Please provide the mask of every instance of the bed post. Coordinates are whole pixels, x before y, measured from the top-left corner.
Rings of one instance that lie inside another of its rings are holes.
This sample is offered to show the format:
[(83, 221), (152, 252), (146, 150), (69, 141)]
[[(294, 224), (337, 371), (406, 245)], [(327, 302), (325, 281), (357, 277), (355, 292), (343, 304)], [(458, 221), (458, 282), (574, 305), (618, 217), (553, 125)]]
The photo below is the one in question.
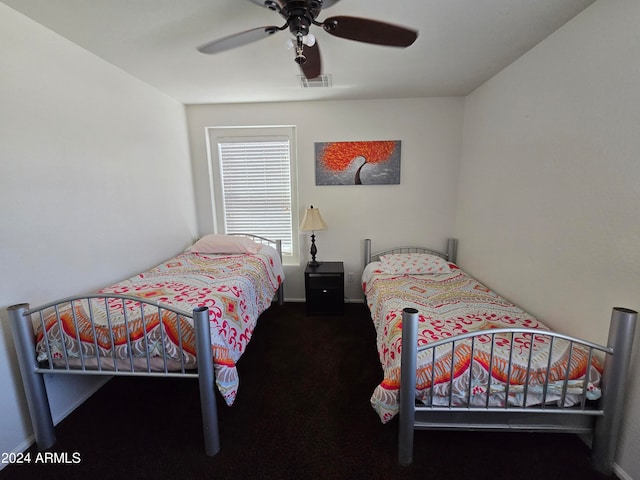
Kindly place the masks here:
[(30, 316), (24, 314), (29, 309), (29, 304), (19, 304), (8, 307), (8, 312), (22, 379), (32, 423), (35, 439), (38, 449), (42, 450), (50, 448), (56, 441), (55, 432), (43, 376), (35, 372), (38, 366), (36, 358), (35, 341), (33, 327)]
[(604, 415), (596, 419), (592, 448), (592, 463), (596, 469), (608, 475), (612, 474), (612, 466), (616, 449), (623, 408), (625, 387), (627, 382), (627, 376), (631, 355), (637, 312), (629, 309), (616, 307), (612, 312), (608, 342), (608, 346), (613, 349), (613, 355), (606, 355), (602, 383), (602, 392), (601, 405)]
[(417, 350), (418, 310), (408, 307), (403, 309), (402, 318), (402, 337), (401, 368), (399, 408), (399, 429), (398, 460), (401, 465), (406, 466), (411, 465), (413, 458), (413, 451), (415, 408), (415, 397)]
[(199, 307), (193, 310), (193, 319), (196, 336), (196, 351), (198, 370), (198, 377), (200, 396), (203, 427), (205, 451), (208, 456), (214, 456), (220, 451), (220, 444), (216, 401), (215, 394), (215, 375), (213, 365), (209, 316), (209, 311), (207, 307)]
[[(284, 303), (284, 291), (283, 284), (282, 282), (279, 286), (277, 291), (278, 305), (282, 306)], [(283, 261), (282, 244), (282, 240), (277, 238), (276, 243), (276, 249), (280, 258), (281, 263)]]
[(365, 239), (364, 242), (364, 265), (366, 266), (371, 260), (371, 239)]
[(456, 263), (457, 261), (457, 252), (458, 240), (454, 238), (449, 238), (447, 242), (447, 259), (449, 262)]

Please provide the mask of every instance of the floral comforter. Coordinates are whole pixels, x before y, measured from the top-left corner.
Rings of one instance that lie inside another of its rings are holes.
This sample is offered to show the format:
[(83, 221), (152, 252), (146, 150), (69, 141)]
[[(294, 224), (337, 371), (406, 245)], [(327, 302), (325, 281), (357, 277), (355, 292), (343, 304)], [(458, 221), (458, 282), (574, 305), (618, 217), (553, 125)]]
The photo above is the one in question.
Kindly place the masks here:
[[(275, 249), (264, 245), (257, 254), (215, 254), (183, 253), (147, 271), (99, 291), (98, 293), (130, 295), (172, 306), (190, 312), (197, 306), (209, 307), (212, 351), (217, 385), (227, 404), (231, 405), (235, 399), (238, 386), (236, 363), (247, 347), (260, 314), (269, 307), (276, 291), (285, 278), (280, 259)], [(152, 357), (162, 357), (161, 341), (175, 366), (183, 363), (188, 368), (196, 368), (195, 347), (195, 336), (191, 319), (168, 313), (159, 320), (157, 309), (152, 308), (145, 312), (143, 321), (138, 302), (109, 301), (108, 312), (101, 300), (74, 302), (73, 308), (68, 304), (59, 310), (60, 322), (54, 313), (44, 318), (47, 340), (43, 334), (41, 321), (35, 321), (38, 360), (47, 361), (47, 344), (54, 360), (64, 357), (79, 359), (81, 347), (83, 359), (96, 358), (96, 348), (104, 364), (115, 358), (129, 362), (130, 353), (147, 368), (145, 361), (148, 349)], [(90, 322), (89, 309), (93, 315), (94, 325)], [(123, 312), (126, 307), (126, 315), (126, 327)], [(147, 330), (147, 336), (142, 335), (143, 329)]]
[[(602, 367), (594, 355), (585, 381), (590, 356), (587, 349), (577, 345), (570, 347), (567, 341), (554, 341), (551, 349), (549, 337), (535, 337), (528, 380), (526, 375), (532, 335), (515, 334), (512, 342), (510, 335), (480, 336), (472, 349), (470, 343), (460, 342), (453, 353), (451, 346), (437, 348), (426, 350), (418, 353), (416, 398), (428, 405), (477, 406), (527, 406), (542, 403), (559, 403), (564, 396), (564, 407), (580, 402), (585, 393), (590, 400), (600, 397), (599, 385)], [(402, 311), (406, 306), (418, 309), (418, 347), (463, 333), (495, 328), (521, 327), (549, 330), (544, 324), (499, 296), (451, 263), (449, 273), (430, 275), (384, 273), (376, 261), (366, 266), (362, 276), (363, 287), (377, 334), (377, 348), (383, 371), (383, 380), (376, 388), (371, 398), (371, 404), (385, 424), (398, 413), (402, 337)], [(569, 377), (567, 388), (563, 393), (565, 377)], [(548, 374), (549, 384), (543, 387)], [(491, 357), (491, 342), (495, 349)]]

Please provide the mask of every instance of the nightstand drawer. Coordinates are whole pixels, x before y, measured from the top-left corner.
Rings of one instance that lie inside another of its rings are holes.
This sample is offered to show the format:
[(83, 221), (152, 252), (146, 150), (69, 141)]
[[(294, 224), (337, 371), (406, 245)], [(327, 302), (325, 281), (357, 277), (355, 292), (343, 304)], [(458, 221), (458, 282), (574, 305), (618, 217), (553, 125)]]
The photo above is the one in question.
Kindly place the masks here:
[(309, 273), (308, 276), (309, 288), (314, 290), (317, 289), (329, 289), (342, 288), (343, 278), (343, 274), (331, 274)]
[(309, 292), (309, 295), (306, 300), (307, 312), (310, 315), (339, 315), (343, 313), (344, 305), (344, 300), (341, 289), (327, 289), (323, 290), (316, 290)]
[(338, 288), (323, 288), (321, 289), (309, 289), (307, 301), (316, 302), (335, 301), (337, 300), (343, 302), (342, 289)]

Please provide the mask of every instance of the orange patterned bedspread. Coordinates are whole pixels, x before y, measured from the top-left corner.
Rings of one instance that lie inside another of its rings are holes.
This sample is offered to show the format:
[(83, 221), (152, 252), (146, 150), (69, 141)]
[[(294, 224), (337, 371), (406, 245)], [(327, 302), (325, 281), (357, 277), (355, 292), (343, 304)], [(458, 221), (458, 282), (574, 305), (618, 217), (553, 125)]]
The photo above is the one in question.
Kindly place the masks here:
[[(103, 289), (98, 293), (132, 295), (190, 312), (197, 306), (209, 307), (212, 351), (217, 385), (227, 404), (231, 405), (236, 397), (238, 382), (236, 363), (247, 347), (260, 314), (269, 307), (277, 289), (284, 279), (284, 274), (277, 251), (264, 245), (258, 254), (217, 254), (183, 253), (145, 272)], [(53, 359), (66, 356), (72, 360), (79, 357), (79, 344), (82, 348), (83, 358), (96, 359), (96, 346), (103, 364), (122, 359), (127, 363), (131, 349), (136, 360), (140, 360), (146, 370), (146, 350), (162, 365), (162, 350), (160, 342), (165, 346), (174, 365), (184, 362), (186, 368), (196, 368), (195, 336), (191, 319), (168, 312), (159, 320), (157, 309), (151, 308), (144, 312), (144, 322), (137, 302), (126, 302), (124, 308), (122, 300), (114, 299), (108, 302), (108, 315), (103, 300), (91, 300), (91, 308), (86, 301), (74, 302), (73, 313), (69, 304), (60, 310), (60, 323), (54, 314), (45, 317), (47, 340), (43, 336), (41, 322), (35, 321), (38, 360), (47, 361), (47, 342)], [(92, 326), (89, 320), (89, 308), (92, 312), (96, 326)], [(123, 313), (125, 307), (126, 311), (127, 330)], [(60, 328), (63, 332), (64, 344), (63, 348)], [(142, 335), (144, 328), (148, 335)]]
[[(589, 352), (583, 347), (569, 347), (569, 342), (555, 341), (550, 349), (549, 337), (535, 336), (528, 382), (526, 378), (532, 336), (525, 334), (503, 335), (498, 334), (493, 342), (490, 335), (478, 337), (472, 350), (469, 343), (461, 342), (452, 353), (451, 346), (435, 348), (435, 361), (432, 348), (419, 352), (417, 362), (416, 398), (429, 405), (476, 406), (505, 406), (505, 396), (508, 405), (522, 407), (540, 403), (543, 396), (547, 404), (560, 402), (564, 396), (564, 407), (580, 402), (586, 389), (588, 399), (597, 399), (600, 395), (599, 385), (602, 367), (594, 356), (586, 383), (585, 374), (589, 360)], [(544, 324), (484, 286), (451, 263), (451, 273), (431, 275), (408, 275), (383, 273), (377, 263), (368, 264), (363, 274), (363, 287), (377, 333), (377, 346), (384, 376), (371, 397), (372, 406), (385, 424), (398, 413), (398, 402), (402, 340), (402, 309), (412, 307), (418, 309), (418, 347), (460, 334), (489, 329), (519, 327), (549, 330)], [(569, 380), (566, 392), (562, 392), (567, 370)], [(494, 346), (490, 373), (489, 368), (492, 342)], [(548, 373), (549, 383), (543, 394), (543, 386)]]

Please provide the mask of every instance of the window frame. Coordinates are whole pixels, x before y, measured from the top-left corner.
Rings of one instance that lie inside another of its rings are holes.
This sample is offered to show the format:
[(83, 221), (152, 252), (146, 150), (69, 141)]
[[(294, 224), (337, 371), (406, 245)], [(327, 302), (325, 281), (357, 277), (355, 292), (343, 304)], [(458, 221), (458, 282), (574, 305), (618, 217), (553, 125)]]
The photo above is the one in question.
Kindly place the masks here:
[(207, 127), (207, 145), (209, 180), (211, 191), (212, 217), (215, 233), (225, 233), (225, 220), (221, 165), (221, 160), (219, 156), (219, 145), (226, 138), (234, 138), (249, 142), (256, 141), (281, 140), (286, 137), (289, 142), (291, 209), (291, 228), (292, 236), (291, 240), (292, 252), (288, 254), (283, 253), (283, 265), (299, 265), (299, 246), (298, 215), (296, 157), (297, 151), (295, 125), (278, 125), (276, 126), (225, 126)]

